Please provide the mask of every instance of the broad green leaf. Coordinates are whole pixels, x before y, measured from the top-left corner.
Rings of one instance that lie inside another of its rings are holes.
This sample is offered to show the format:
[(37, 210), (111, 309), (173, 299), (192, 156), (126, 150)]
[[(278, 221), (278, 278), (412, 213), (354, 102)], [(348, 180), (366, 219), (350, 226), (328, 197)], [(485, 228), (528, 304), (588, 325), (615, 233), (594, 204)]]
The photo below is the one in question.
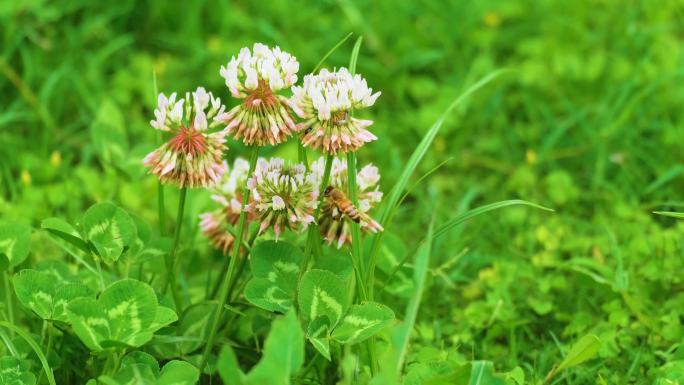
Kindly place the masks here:
[(9, 267), (14, 267), (22, 263), (28, 255), (30, 246), (31, 228), (25, 225), (14, 223), (4, 222), (0, 224), (0, 255), (5, 255), (9, 263)]
[(152, 356), (143, 352), (137, 351), (128, 354), (123, 360), (118, 372), (112, 376), (100, 376), (98, 380), (106, 385), (128, 385), (137, 384), (160, 385), (191, 385), (196, 384), (199, 379), (199, 370), (192, 365), (186, 362), (177, 360), (173, 360), (169, 362), (160, 370), (157, 360)]
[(330, 345), (330, 327), (328, 317), (318, 317), (318, 318), (308, 323), (306, 334), (307, 338), (314, 348), (324, 357), (329, 360), (331, 360)]
[(291, 308), (297, 283), (300, 262), (302, 258), (302, 252), (295, 246), (286, 242), (265, 241), (260, 243), (251, 250), (251, 269), (254, 277), (250, 280), (245, 288), (245, 298), (252, 303), (257, 306), (270, 311), (286, 312)]
[(304, 337), (294, 310), (290, 310), (286, 315), (275, 320), (272, 324), (271, 329), (265, 343), (263, 356), (257, 364), (250, 372), (247, 376), (248, 383), (253, 384), (286, 385), (290, 384), (290, 376), (295, 375), (302, 365), (304, 360)]
[(493, 366), (492, 362), (486, 361), (473, 361), (471, 364), (472, 369), (471, 370), (469, 385), (505, 385), (505, 380), (500, 377), (495, 375)]
[(157, 330), (162, 328), (178, 320), (178, 316), (174, 310), (168, 307), (164, 306), (158, 306), (157, 311), (154, 322), (152, 324), (151, 328)]
[(440, 385), (444, 384), (457, 385), (468, 385), (470, 380), (472, 369), (472, 363), (468, 363), (452, 368), (445, 373), (436, 373), (422, 381), (422, 385)]
[(199, 369), (187, 362), (178, 360), (172, 360), (163, 367), (160, 373), (159, 378), (155, 381), (154, 385), (193, 385), (198, 382), (200, 374)]
[(131, 279), (125, 279), (114, 283), (104, 290), (98, 299), (80, 298), (69, 303), (68, 308), (69, 318), (73, 326), (74, 331), (89, 349), (96, 351), (100, 351), (109, 347), (122, 346), (139, 347), (149, 341), (156, 330), (176, 320), (175, 313), (169, 309), (158, 305), (156, 295), (150, 286), (142, 282)]
[(137, 365), (144, 365), (149, 367), (155, 378), (159, 375), (160, 371), (159, 363), (157, 361), (153, 356), (147, 353), (140, 351), (134, 351), (129, 353), (122, 359), (121, 364), (121, 368), (125, 368), (126, 366)]
[(590, 334), (583, 337), (573, 345), (565, 358), (555, 371), (558, 372), (579, 365), (595, 356), (598, 352), (601, 346), (601, 341), (596, 335)]
[(86, 212), (84, 216), (84, 225), (86, 237), (93, 245), (97, 251), (98, 255), (107, 263), (113, 263), (119, 258), (125, 247), (132, 245), (137, 237), (137, 232), (135, 224), (131, 216), (122, 209), (110, 203), (97, 203), (90, 207)]
[(28, 269), (21, 271), (15, 275), (13, 279), (15, 290), (17, 297), (22, 304), (34, 312), (43, 319), (48, 320), (55, 320), (64, 322), (68, 322), (68, 316), (66, 310), (68, 303), (77, 298), (91, 297), (95, 294), (86, 286), (79, 283), (64, 281), (60, 280), (50, 273)]
[(391, 324), (394, 319), (394, 314), (392, 310), (386, 306), (382, 304), (374, 302), (369, 302), (358, 305), (352, 305), (347, 313), (334, 330), (331, 337), (340, 343), (347, 344), (353, 344), (363, 341), (372, 336)]
[(86, 253), (90, 252), (87, 242), (83, 239), (82, 235), (71, 225), (67, 222), (59, 218), (52, 217), (46, 219), (41, 222), (41, 228), (46, 230), (64, 240), (75, 246), (82, 251)]
[(335, 250), (332, 252), (317, 260), (313, 268), (323, 270), (329, 271), (339, 276), (345, 282), (349, 280), (353, 273), (353, 266), (350, 258), (348, 252), (344, 252)]
[(336, 275), (328, 271), (316, 269), (313, 269), (304, 274), (299, 289), (299, 304), (300, 310), (306, 320), (313, 321), (320, 317), (325, 317), (331, 330), (336, 326), (339, 321), (346, 312), (346, 304), (348, 303), (346, 286), (343, 280)]
[(29, 372), (30, 365), (28, 361), (24, 361), (12, 356), (0, 357), (0, 384), (15, 385), (36, 385), (36, 379), (35, 375)]
[(217, 366), (218, 373), (225, 384), (237, 385), (241, 385), (245, 383), (245, 376), (238, 364), (235, 354), (229, 345), (224, 345), (218, 357)]

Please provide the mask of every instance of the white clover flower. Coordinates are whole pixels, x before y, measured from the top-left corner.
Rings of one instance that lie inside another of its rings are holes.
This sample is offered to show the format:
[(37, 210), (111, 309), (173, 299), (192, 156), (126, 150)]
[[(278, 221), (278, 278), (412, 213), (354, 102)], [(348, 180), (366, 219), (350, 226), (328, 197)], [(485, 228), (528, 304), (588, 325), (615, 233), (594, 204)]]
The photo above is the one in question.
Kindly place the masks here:
[[(382, 226), (370, 217), (368, 212), (380, 202), (383, 194), (378, 189), (378, 184), (380, 177), (377, 167), (369, 163), (357, 172), (358, 223), (363, 231), (376, 233), (383, 230)], [(318, 220), (320, 232), (329, 245), (335, 242), (338, 248), (345, 244), (351, 244), (350, 223), (354, 220), (340, 210), (337, 204), (329, 199), (325, 199)], [(346, 160), (335, 158), (331, 168), (329, 186), (341, 191), (346, 194), (348, 190), (348, 172)], [(323, 177), (325, 160), (322, 156), (311, 165), (311, 172), (320, 183)]]
[[(242, 195), (240, 187), (244, 185), (247, 181), (249, 165), (248, 161), (242, 158), (236, 158), (231, 169), (224, 161), (224, 166), (226, 170), (221, 180), (215, 187), (211, 189), (212, 194), (211, 198), (221, 206), (217, 210), (200, 214), (200, 221), (199, 225), (204, 235), (210, 240), (214, 247), (223, 251), (224, 254), (228, 253), (234, 242), (234, 238), (228, 228), (237, 224), (242, 210)], [(249, 213), (246, 217), (247, 223), (251, 221), (255, 220), (255, 216)]]
[(256, 42), (251, 52), (249, 48), (242, 48), (237, 58), (233, 56), (226, 66), (221, 67), (220, 72), (233, 97), (245, 100), (241, 104), (227, 112), (220, 115), (219, 120), (226, 125), (226, 133), (234, 135), (236, 139), (242, 139), (246, 145), (262, 145), (269, 144), (274, 145), (282, 142), (299, 129), (291, 115), (286, 98), (276, 93), (282, 90), (291, 87), (297, 80), (299, 65), (295, 57), (277, 47), (272, 49), (265, 45)]
[(219, 123), (215, 121), (209, 121), (225, 111), (219, 98), (214, 98), (212, 94), (205, 91), (203, 87), (198, 87), (195, 91), (176, 101), (176, 92), (167, 97), (161, 93), (158, 98), (158, 106), (154, 113), (156, 119), (150, 122), (155, 129), (171, 133), (173, 136), (159, 148), (147, 155), (144, 160), (144, 165), (150, 168), (150, 172), (157, 175), (163, 183), (170, 181), (177, 184), (181, 187), (209, 187), (215, 185), (221, 178), (225, 170), (225, 166), (222, 160), (225, 144), (225, 133), (221, 131), (210, 134), (206, 133), (206, 129), (216, 127)]
[(315, 148), (330, 153), (354, 151), (366, 143), (378, 138), (365, 128), (371, 126), (373, 121), (356, 119), (350, 116), (351, 111), (366, 108), (372, 106), (380, 95), (380, 92), (373, 93), (367, 85), (366, 80), (359, 75), (352, 75), (346, 68), (331, 72), (324, 68), (316, 75), (310, 74), (305, 76), (303, 86), (292, 86), (293, 95), (290, 101), (290, 105), (297, 115), (306, 120), (304, 126), (308, 128), (302, 138), (304, 146)]
[(257, 216), (261, 222), (260, 233), (272, 226), (277, 240), (279, 236), (286, 227), (296, 231), (301, 227), (305, 227), (314, 220), (313, 213), (317, 206), (318, 186), (315, 175), (306, 172), (304, 165), (300, 164), (285, 165), (284, 159), (273, 158), (269, 160), (259, 159), (254, 173), (246, 184), (251, 189), (253, 201), (248, 206), (249, 212)]

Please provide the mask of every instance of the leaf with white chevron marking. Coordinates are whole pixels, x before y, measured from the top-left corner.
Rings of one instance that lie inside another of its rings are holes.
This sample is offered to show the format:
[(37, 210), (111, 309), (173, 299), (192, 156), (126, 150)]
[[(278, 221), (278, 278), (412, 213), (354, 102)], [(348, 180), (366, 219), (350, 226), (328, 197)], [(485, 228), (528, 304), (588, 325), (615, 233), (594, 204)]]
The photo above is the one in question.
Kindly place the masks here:
[(151, 340), (155, 331), (175, 321), (177, 317), (174, 311), (158, 305), (157, 298), (152, 288), (145, 283), (132, 279), (124, 279), (114, 283), (104, 290), (97, 300), (90, 298), (81, 298), (71, 301), (67, 307), (70, 320), (73, 326), (74, 331), (87, 347), (94, 351), (100, 351), (110, 347), (136, 347), (141, 346)]
[(374, 335), (391, 324), (395, 317), (394, 312), (388, 307), (382, 304), (374, 302), (366, 302), (361, 304), (353, 305), (332, 333), (332, 338), (340, 343), (347, 344), (351, 344), (361, 342)]
[(245, 289), (245, 299), (257, 306), (270, 311), (287, 312), (292, 306), (299, 273), (299, 267), (302, 256), (302, 252), (295, 246), (286, 242), (265, 241), (260, 243), (253, 248), (251, 254), (251, 269), (254, 276), (248, 283)]
[(90, 241), (101, 258), (107, 263), (113, 263), (120, 257), (125, 247), (131, 246), (137, 240), (137, 231), (135, 223), (131, 217), (127, 212), (111, 203), (97, 203), (90, 207), (86, 212), (84, 216), (84, 227), (87, 240)]

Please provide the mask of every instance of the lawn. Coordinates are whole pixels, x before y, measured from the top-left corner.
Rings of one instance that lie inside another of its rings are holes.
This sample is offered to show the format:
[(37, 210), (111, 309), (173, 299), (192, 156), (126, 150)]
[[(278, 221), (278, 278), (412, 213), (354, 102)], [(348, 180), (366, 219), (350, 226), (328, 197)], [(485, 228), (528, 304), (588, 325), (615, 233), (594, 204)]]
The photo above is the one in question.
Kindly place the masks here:
[[(0, 384), (45, 384), (474, 384), (631, 384), (684, 385), (684, 215), (684, 123), (684, 4), (679, 0), (602, 0), (232, 1), (5, 1), (0, 7)], [(320, 89), (346, 94), (338, 100)]]

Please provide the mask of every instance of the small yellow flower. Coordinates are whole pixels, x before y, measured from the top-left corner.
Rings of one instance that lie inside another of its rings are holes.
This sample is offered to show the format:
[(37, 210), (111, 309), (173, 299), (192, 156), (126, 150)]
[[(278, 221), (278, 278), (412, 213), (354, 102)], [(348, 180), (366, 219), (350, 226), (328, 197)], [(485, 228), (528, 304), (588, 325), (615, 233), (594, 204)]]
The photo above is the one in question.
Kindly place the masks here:
[(483, 21), (486, 26), (492, 28), (498, 27), (501, 23), (501, 18), (499, 14), (495, 12), (491, 11), (485, 13), (483, 17)]
[(21, 173), (21, 180), (24, 185), (30, 185), (32, 179), (30, 174), (29, 171), (24, 169)]
[(61, 155), (62, 154), (58, 151), (56, 150), (52, 152), (50, 158), (50, 164), (55, 168), (56, 168), (60, 165), (62, 160)]

